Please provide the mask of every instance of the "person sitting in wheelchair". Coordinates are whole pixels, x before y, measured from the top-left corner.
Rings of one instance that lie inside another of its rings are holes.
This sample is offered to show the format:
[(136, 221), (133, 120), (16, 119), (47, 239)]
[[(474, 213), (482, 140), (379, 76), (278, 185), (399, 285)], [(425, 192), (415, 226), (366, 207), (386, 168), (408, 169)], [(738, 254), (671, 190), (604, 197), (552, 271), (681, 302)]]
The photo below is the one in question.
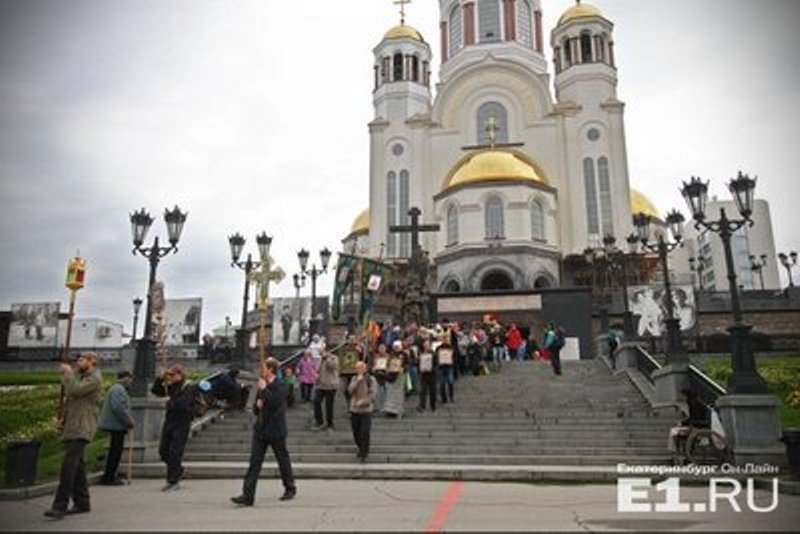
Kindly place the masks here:
[(671, 428), (668, 443), (668, 448), (673, 455), (686, 453), (686, 445), (687, 439), (693, 430), (698, 429), (706, 429), (710, 428), (709, 407), (702, 403), (695, 392), (691, 389), (687, 388), (682, 390), (684, 401), (678, 404), (679, 410), (683, 413), (684, 417), (680, 420)]

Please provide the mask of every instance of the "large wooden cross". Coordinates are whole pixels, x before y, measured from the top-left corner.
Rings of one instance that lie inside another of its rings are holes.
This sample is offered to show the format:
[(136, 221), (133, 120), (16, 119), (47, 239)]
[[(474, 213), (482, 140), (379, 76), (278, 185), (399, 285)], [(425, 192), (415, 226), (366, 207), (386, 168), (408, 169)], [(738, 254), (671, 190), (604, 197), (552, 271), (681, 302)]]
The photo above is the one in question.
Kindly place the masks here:
[(412, 242), (412, 258), (415, 254), (420, 248), (419, 241), (419, 232), (428, 232), (439, 231), (440, 227), (438, 224), (419, 225), (419, 218), (422, 212), (418, 207), (413, 207), (407, 212), (411, 219), (410, 225), (393, 225), (388, 228), (391, 233), (410, 233)]

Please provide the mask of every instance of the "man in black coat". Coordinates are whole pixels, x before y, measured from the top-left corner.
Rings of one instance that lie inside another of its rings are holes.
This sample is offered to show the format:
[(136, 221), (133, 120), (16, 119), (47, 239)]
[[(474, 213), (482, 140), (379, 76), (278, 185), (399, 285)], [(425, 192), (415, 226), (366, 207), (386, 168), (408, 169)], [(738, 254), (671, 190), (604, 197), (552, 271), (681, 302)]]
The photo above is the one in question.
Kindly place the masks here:
[(266, 451), (271, 446), (277, 461), (284, 488), (284, 493), (279, 499), (284, 501), (292, 499), (296, 494), (296, 488), (289, 453), (286, 447), (287, 426), (286, 419), (286, 401), (289, 388), (277, 377), (279, 362), (273, 358), (268, 358), (262, 370), (262, 377), (259, 381), (257, 394), (253, 409), (256, 416), (248, 471), (243, 482), (242, 494), (230, 499), (233, 503), (243, 506), (253, 506), (256, 486)]
[(194, 399), (193, 386), (186, 384), (184, 368), (179, 364), (173, 364), (156, 380), (151, 390), (153, 394), (167, 398), (165, 418), (160, 438), (159, 451), (160, 458), (167, 464), (167, 483), (161, 491), (174, 491), (179, 489), (179, 482), (183, 473), (182, 459), (189, 434), (194, 414)]

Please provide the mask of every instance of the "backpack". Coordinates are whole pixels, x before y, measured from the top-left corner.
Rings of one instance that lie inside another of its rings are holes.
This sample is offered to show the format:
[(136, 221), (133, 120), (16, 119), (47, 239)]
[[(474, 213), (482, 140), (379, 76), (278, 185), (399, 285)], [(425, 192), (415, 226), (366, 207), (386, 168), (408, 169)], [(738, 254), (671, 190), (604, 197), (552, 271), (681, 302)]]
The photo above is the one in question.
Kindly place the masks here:
[(190, 397), (192, 401), (192, 412), (193, 418), (198, 418), (204, 416), (208, 410), (210, 401), (197, 385), (198, 384), (188, 383), (183, 388)]
[(555, 337), (555, 339), (553, 343), (553, 347), (558, 350), (561, 350), (565, 345), (565, 338), (564, 334), (560, 332), (556, 332)]

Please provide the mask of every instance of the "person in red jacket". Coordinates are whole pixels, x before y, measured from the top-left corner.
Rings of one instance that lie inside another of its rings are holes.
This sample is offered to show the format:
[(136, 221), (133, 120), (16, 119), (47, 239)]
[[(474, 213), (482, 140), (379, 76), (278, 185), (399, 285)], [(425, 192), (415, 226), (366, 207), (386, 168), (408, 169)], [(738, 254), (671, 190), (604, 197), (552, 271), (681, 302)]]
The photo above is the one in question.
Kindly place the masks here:
[(506, 345), (511, 358), (515, 358), (521, 361), (523, 359), (519, 353), (520, 346), (522, 345), (522, 335), (515, 323), (512, 322), (507, 332), (507, 338)]

